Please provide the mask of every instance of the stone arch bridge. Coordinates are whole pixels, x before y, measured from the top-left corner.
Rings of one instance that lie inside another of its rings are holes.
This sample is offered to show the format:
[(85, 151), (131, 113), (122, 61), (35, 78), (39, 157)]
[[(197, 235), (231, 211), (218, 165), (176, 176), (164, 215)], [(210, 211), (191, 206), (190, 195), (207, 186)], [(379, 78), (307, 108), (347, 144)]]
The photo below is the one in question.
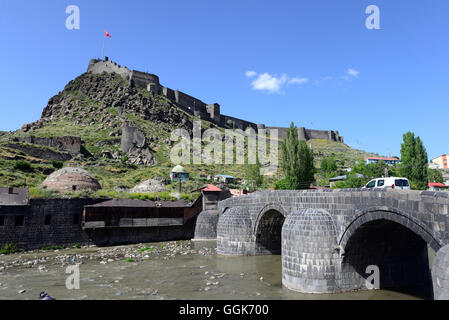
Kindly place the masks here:
[[(341, 190), (261, 191), (245, 196), (226, 199), (218, 203), (219, 217), (217, 228), (217, 252), (224, 255), (247, 255), (282, 254), (282, 284), (289, 289), (302, 292), (317, 293), (329, 293), (362, 289), (366, 288), (367, 266), (378, 266), (381, 288), (426, 287), (432, 289), (435, 299), (449, 299), (449, 193), (443, 192), (415, 191), (376, 189), (346, 189)], [(428, 247), (437, 253), (431, 272), (428, 254)]]

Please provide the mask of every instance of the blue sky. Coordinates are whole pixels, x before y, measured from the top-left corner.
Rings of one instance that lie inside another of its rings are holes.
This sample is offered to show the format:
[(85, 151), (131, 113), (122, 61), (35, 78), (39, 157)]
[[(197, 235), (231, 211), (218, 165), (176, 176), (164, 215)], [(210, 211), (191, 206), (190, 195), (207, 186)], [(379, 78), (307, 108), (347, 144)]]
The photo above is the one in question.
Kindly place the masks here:
[[(195, 96), (207, 103), (220, 102), (222, 113), (258, 123), (275, 126), (288, 126), (292, 120), (296, 125), (316, 129), (337, 129), (350, 146), (384, 155), (400, 155), (401, 135), (409, 130), (422, 137), (430, 158), (449, 152), (449, 118), (448, 61), (449, 1), (363, 0), (332, 1), (328, 0), (265, 1), (241, 0), (213, 1), (209, 0), (149, 1), (88, 1), (72, 0), (22, 1), (1, 1), (0, 8), (0, 36), (3, 49), (0, 53), (2, 71), (0, 103), (1, 107), (0, 130), (16, 130), (23, 124), (38, 120), (49, 98), (61, 91), (68, 82), (86, 71), (89, 59), (100, 57), (105, 28), (113, 37), (106, 40), (105, 54), (121, 65), (159, 75), (162, 84)], [(68, 30), (65, 25), (67, 5), (77, 5), (80, 9), (80, 30)], [(380, 30), (368, 30), (365, 26), (367, 5), (377, 5), (380, 10)]]

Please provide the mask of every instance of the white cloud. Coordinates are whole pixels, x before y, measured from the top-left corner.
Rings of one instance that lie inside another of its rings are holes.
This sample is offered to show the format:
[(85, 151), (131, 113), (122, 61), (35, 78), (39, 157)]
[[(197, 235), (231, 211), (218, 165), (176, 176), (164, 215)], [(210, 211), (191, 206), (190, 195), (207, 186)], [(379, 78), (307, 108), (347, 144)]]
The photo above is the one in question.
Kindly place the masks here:
[(295, 78), (291, 78), (288, 82), (290, 84), (300, 84), (298, 85), (304, 84), (310, 81), (309, 80), (308, 78), (303, 78), (293, 77)]
[(360, 72), (354, 69), (351, 68), (347, 70), (347, 75), (354, 76), (352, 77), (358, 78), (358, 76)]
[(245, 73), (246, 77), (250, 78), (256, 76), (257, 74), (257, 72), (250, 70)]
[(267, 73), (263, 73), (258, 76), (258, 78), (253, 81), (251, 85), (254, 90), (266, 90), (272, 93), (280, 93), (280, 91), (283, 85), (287, 82), (288, 78), (286, 75), (282, 75), (282, 76), (278, 78)]

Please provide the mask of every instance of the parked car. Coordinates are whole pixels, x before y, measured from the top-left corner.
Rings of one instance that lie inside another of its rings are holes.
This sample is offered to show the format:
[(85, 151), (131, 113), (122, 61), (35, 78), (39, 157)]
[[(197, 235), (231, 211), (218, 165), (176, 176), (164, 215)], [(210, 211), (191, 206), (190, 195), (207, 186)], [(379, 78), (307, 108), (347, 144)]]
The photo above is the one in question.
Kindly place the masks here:
[(407, 178), (397, 177), (389, 177), (385, 178), (377, 178), (370, 181), (363, 187), (366, 188), (386, 188), (399, 189), (410, 190), (410, 184), (408, 179)]

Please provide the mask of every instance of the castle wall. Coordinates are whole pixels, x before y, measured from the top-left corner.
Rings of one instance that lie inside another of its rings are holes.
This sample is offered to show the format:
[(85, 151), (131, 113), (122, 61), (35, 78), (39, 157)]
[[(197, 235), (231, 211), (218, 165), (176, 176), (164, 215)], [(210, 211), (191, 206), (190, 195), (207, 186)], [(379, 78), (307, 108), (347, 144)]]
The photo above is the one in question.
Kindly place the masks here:
[(147, 89), (150, 84), (154, 85), (154, 88), (157, 88), (157, 93), (159, 93), (159, 77), (155, 75), (133, 70), (131, 74), (131, 76), (130, 81), (131, 85), (139, 87), (145, 89)]
[(208, 118), (207, 117), (206, 104), (200, 100), (195, 98), (180, 91), (176, 90), (174, 91), (175, 97), (175, 102), (183, 106), (188, 109), (193, 111), (195, 116), (199, 116), (204, 119)]
[(177, 100), (176, 99), (174, 90), (171, 89), (166, 87), (162, 87), (162, 94), (169, 99), (173, 101)]
[(211, 104), (206, 107), (209, 118), (213, 119), (215, 122), (219, 123), (220, 121), (220, 105), (217, 103), (213, 104)]
[[(303, 127), (298, 127), (298, 139), (306, 141), (313, 139), (321, 139), (328, 140), (336, 142), (340, 142), (343, 143), (343, 137), (340, 137), (338, 131), (324, 130), (319, 130), (307, 129)], [(267, 129), (278, 129), (278, 139), (285, 139), (287, 134), (287, 129), (289, 128), (283, 127), (267, 127)]]
[(94, 59), (92, 59), (89, 64), (87, 72), (95, 74), (100, 74), (104, 72), (111, 73), (116, 73), (126, 80), (130, 80), (131, 78), (131, 72), (128, 68), (119, 66), (117, 63), (110, 61), (106, 61)]
[(42, 138), (40, 137), (28, 136), (23, 138), (19, 137), (14, 138), (14, 141), (18, 141), (32, 144), (36, 144), (55, 148), (62, 151), (66, 151), (72, 153), (80, 153), (81, 143), (81, 138), (68, 136), (62, 137)]
[(240, 129), (245, 131), (248, 127), (250, 127), (257, 131), (257, 125), (253, 123), (244, 120), (229, 116), (225, 115), (221, 115), (220, 118), (220, 125), (227, 128), (232, 129)]
[[(170, 100), (176, 103), (185, 111), (204, 120), (208, 120), (214, 122), (223, 127), (233, 129), (240, 129), (245, 130), (249, 127), (256, 129), (265, 125), (259, 125), (237, 118), (220, 114), (220, 108), (219, 104), (212, 104), (208, 105), (200, 100), (182, 92), (161, 86), (159, 80), (158, 76), (134, 70), (132, 71), (125, 67), (121, 67), (112, 61), (94, 60), (91, 60), (88, 68), (88, 72), (96, 73), (109, 72), (114, 72), (119, 74), (125, 79), (130, 81), (130, 84), (147, 90), (156, 94), (162, 94)], [(303, 127), (298, 127), (298, 136), (299, 140), (322, 139), (343, 143), (344, 141), (337, 131), (307, 129)], [(280, 127), (267, 127), (267, 129), (277, 129), (279, 139), (285, 139), (288, 128)]]

